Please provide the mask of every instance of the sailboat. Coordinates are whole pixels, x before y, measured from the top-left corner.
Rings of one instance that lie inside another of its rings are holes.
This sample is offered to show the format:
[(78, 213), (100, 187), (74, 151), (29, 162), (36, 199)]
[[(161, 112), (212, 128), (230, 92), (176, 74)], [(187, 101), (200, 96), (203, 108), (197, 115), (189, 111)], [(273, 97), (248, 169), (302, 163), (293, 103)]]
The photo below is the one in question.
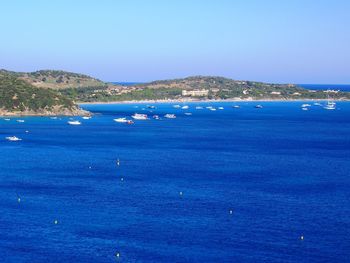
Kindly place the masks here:
[(328, 89), (327, 94), (327, 102), (325, 106), (324, 105), (324, 109), (329, 110), (335, 110), (336, 108), (336, 103), (334, 101), (330, 100), (329, 96), (329, 92), (330, 92)]

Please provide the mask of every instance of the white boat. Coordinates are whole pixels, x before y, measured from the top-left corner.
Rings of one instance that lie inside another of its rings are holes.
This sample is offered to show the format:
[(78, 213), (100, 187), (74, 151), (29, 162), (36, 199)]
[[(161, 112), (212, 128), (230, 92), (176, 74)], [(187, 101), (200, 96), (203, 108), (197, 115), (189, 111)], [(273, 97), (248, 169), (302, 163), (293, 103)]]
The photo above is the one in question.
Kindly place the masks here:
[(324, 108), (324, 109), (329, 110), (335, 110), (336, 108), (336, 104), (333, 102), (328, 101)]
[(209, 110), (214, 111), (216, 111), (216, 108), (211, 107), (210, 109), (209, 107)]
[(159, 115), (153, 115), (153, 119), (159, 120), (160, 119)]
[(212, 109), (214, 107), (210, 106), (207, 106), (206, 109)]
[(187, 112), (183, 114), (186, 114), (184, 115), (190, 116), (193, 114), (191, 112)]
[(197, 106), (196, 105), (195, 109), (199, 110), (204, 108), (201, 106)]
[(124, 116), (123, 118), (120, 118), (112, 119), (116, 122), (123, 123), (127, 123), (128, 121)]
[(176, 115), (174, 114), (165, 114), (164, 117), (170, 119), (175, 119), (176, 117)]
[(12, 119), (7, 118), (3, 119), (6, 121), (10, 121)]
[(181, 108), (183, 109), (189, 109), (189, 106), (186, 105)]
[(21, 120), (17, 120), (17, 122), (22, 123), (26, 122), (25, 121), (20, 119)]
[(86, 120), (91, 119), (91, 117), (89, 116), (83, 116), (82, 118)]
[(307, 107), (311, 107), (311, 105), (309, 104), (302, 104), (301, 107), (303, 108)]
[(304, 111), (306, 111), (310, 109), (307, 107), (304, 107), (300, 108)]
[(322, 104), (320, 103), (314, 103), (315, 106), (322, 106)]
[(54, 119), (54, 120), (58, 118), (56, 117), (50, 117), (50, 119)]
[(182, 106), (178, 105), (173, 105), (174, 108), (180, 108)]
[(23, 140), (15, 136), (9, 136), (5, 138), (7, 139), (5, 140), (12, 141), (19, 141)]
[(68, 124), (71, 125), (81, 125), (81, 122), (79, 121), (68, 121)]
[(219, 110), (224, 110), (224, 107), (218, 107)]
[(139, 120), (147, 120), (148, 118), (149, 117), (145, 114), (140, 114), (136, 113), (130, 117), (134, 118), (132, 119)]
[(231, 107), (236, 108), (240, 108), (240, 106), (238, 105), (234, 105)]
[(263, 106), (259, 104), (254, 107), (256, 108), (263, 108)]

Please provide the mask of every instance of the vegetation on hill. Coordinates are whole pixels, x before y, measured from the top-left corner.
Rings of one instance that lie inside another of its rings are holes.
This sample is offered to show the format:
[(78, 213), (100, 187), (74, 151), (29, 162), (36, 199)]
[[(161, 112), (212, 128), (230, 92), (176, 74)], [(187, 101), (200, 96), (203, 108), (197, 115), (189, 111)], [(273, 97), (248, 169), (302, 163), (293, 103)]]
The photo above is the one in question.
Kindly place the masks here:
[(157, 81), (129, 86), (116, 86), (85, 88), (71, 89), (62, 90), (62, 93), (78, 101), (85, 102), (103, 101), (157, 100), (180, 100), (187, 99), (191, 100), (212, 99), (223, 100), (227, 99), (242, 100), (287, 100), (310, 99), (325, 99), (329, 96), (334, 99), (350, 99), (350, 92), (338, 92), (334, 91), (330, 92), (309, 90), (292, 84), (274, 84), (250, 81), (239, 81), (221, 77), (209, 77), (197, 76), (180, 79)]
[(0, 75), (0, 115), (16, 114), (27, 115), (33, 115), (37, 114), (44, 115), (75, 115), (83, 112), (74, 104), (72, 100), (64, 96), (53, 90), (40, 88), (34, 86), (28, 83), (14, 74), (9, 74), (1, 70)]
[(29, 83), (37, 87), (44, 88), (56, 89), (79, 88), (95, 87), (102, 88), (107, 88), (109, 85), (97, 79), (81, 74), (57, 70), (42, 70), (28, 73), (24, 72), (14, 72), (2, 70), (1, 72), (17, 77), (24, 80)]

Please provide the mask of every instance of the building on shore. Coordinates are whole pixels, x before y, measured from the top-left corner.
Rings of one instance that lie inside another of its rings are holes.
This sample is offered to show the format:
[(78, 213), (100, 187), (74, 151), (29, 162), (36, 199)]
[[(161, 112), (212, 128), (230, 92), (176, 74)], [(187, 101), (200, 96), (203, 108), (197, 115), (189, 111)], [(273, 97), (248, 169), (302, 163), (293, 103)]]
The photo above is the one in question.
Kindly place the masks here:
[(208, 96), (209, 90), (203, 89), (199, 90), (182, 90), (182, 95), (185, 96), (199, 97)]

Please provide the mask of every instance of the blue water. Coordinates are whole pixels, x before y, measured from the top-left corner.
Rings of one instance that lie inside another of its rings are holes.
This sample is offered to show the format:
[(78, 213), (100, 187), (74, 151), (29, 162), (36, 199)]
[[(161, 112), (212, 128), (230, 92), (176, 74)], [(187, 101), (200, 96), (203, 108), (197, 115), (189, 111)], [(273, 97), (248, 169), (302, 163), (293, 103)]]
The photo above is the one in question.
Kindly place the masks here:
[[(133, 125), (113, 122), (114, 118), (148, 111), (143, 104), (107, 105), (87, 105), (83, 107), (96, 113), (91, 120), (82, 120), (82, 126), (68, 126), (66, 118), (58, 119), (27, 117), (24, 123), (0, 119), (0, 262), (207, 262), (350, 262), (350, 102), (337, 102), (337, 110), (329, 111), (314, 105), (308, 111), (301, 111), (299, 102), (263, 102), (264, 109), (254, 109), (254, 103), (242, 103), (239, 109), (230, 108), (233, 103), (209, 104), (224, 106), (224, 111), (194, 110), (195, 103), (189, 105), (193, 116), (185, 116), (183, 110), (171, 108), (171, 104), (158, 104), (154, 113), (177, 113), (178, 119), (138, 121)], [(9, 142), (2, 138), (15, 135), (24, 139), (19, 142)], [(120, 158), (120, 167), (114, 162)]]

